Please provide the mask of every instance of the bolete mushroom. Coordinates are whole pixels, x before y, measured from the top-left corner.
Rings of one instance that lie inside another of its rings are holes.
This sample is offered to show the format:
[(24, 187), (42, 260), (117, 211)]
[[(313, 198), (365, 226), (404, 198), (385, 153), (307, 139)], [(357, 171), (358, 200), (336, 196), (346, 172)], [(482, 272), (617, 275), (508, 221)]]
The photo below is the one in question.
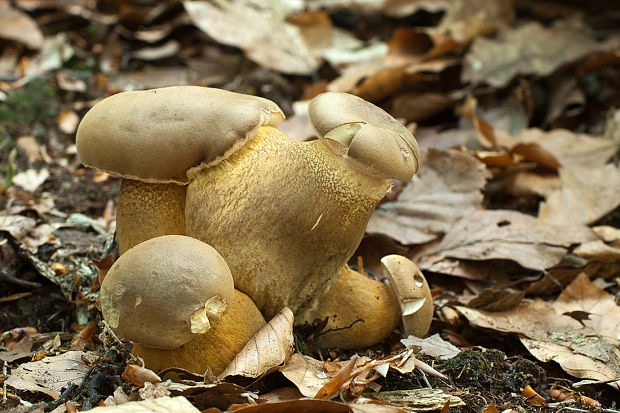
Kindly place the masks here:
[(135, 352), (144, 358), (150, 368), (178, 366), (202, 373), (209, 367), (215, 374), (224, 369), (248, 340), (265, 322), (257, 308), (248, 297), (234, 289), (232, 275), (222, 256), (210, 246), (193, 238), (177, 235), (167, 235), (145, 241), (128, 250), (115, 262), (106, 275), (102, 284), (100, 295), (102, 312), (105, 320), (115, 333), (121, 337), (135, 342)]
[[(162, 201), (165, 190), (140, 182), (131, 182), (136, 190), (122, 189), (119, 201), (117, 230), (121, 251), (137, 242), (161, 233), (168, 216), (183, 216), (184, 228), (180, 221), (171, 226), (174, 230), (210, 244), (220, 252), (231, 269), (236, 287), (251, 298), (266, 318), (271, 318), (284, 306), (291, 308), (298, 323), (310, 322), (323, 315), (322, 305), (332, 297), (345, 297), (368, 314), (391, 313), (390, 324), (380, 317), (350, 315), (358, 322), (351, 326), (339, 323), (345, 316), (330, 317), (326, 330), (341, 329), (342, 342), (349, 341), (348, 347), (360, 347), (368, 343), (356, 341), (362, 330), (379, 331), (374, 336), (377, 342), (387, 335), (401, 317), (397, 298), (368, 299), (367, 291), (385, 291), (385, 286), (376, 280), (364, 280), (365, 287), (349, 288), (355, 275), (344, 267), (360, 242), (373, 209), (392, 186), (388, 179), (409, 180), (417, 170), (420, 154), (416, 141), (406, 128), (381, 109), (355, 96), (342, 93), (326, 93), (313, 98), (309, 107), (309, 115), (320, 139), (309, 142), (296, 142), (274, 128), (284, 117), (275, 104), (265, 100), (207, 88), (177, 87), (115, 95), (99, 103), (86, 115), (78, 131), (78, 153), (84, 163), (122, 176), (156, 182), (187, 184), (187, 189), (174, 194), (176, 202)], [(171, 160), (172, 167), (153, 173), (164, 161)], [(321, 341), (326, 347), (333, 344), (325, 333)], [(100, 135), (108, 126), (114, 129)]]
[[(312, 100), (309, 107), (310, 118), (321, 140), (297, 143), (273, 127), (261, 126), (253, 138), (222, 162), (192, 169), (186, 197), (186, 227), (188, 235), (213, 245), (225, 258), (232, 271), (236, 287), (250, 296), (266, 318), (270, 318), (285, 305), (292, 309), (298, 323), (309, 322), (324, 315), (322, 306), (333, 297), (345, 298), (352, 306), (376, 317), (343, 316), (330, 318), (326, 330), (342, 329), (337, 342), (330, 342), (327, 333), (321, 341), (325, 346), (358, 347), (384, 339), (400, 320), (399, 306), (386, 294), (380, 299), (369, 299), (368, 291), (386, 291), (379, 281), (367, 279), (356, 288), (351, 280), (356, 276), (343, 268), (358, 246), (374, 208), (392, 186), (388, 178), (409, 180), (418, 168), (419, 151), (416, 141), (408, 130), (381, 109), (355, 96), (341, 93), (325, 93)], [(357, 341), (363, 331), (377, 331), (372, 340)], [(389, 324), (378, 314), (388, 314), (391, 320)], [(350, 326), (348, 318), (363, 320)]]
[(83, 164), (123, 178), (118, 199), (117, 216), (117, 237), (120, 253), (145, 240), (167, 234), (185, 234), (185, 186), (188, 182), (187, 171), (196, 166), (217, 163), (253, 137), (260, 126), (276, 126), (285, 118), (278, 106), (267, 99), (216, 89), (193, 86), (184, 86), (120, 93), (109, 97), (98, 103), (84, 116), (77, 130), (76, 143), (78, 156)]

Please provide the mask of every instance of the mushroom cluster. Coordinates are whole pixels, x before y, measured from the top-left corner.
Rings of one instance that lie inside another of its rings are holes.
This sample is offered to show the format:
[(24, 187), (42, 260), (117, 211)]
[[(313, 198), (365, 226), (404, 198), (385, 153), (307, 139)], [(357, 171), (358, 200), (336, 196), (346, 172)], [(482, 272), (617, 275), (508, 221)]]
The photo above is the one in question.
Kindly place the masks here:
[[(432, 316), (432, 299), (425, 278), (413, 263), (404, 257), (388, 256), (381, 260), (389, 285), (352, 270), (346, 265), (360, 242), (373, 209), (391, 187), (389, 179), (410, 180), (418, 168), (420, 153), (412, 134), (383, 110), (351, 94), (323, 93), (309, 103), (309, 117), (320, 139), (307, 142), (296, 142), (275, 128), (285, 118), (276, 104), (265, 99), (211, 88), (185, 86), (116, 94), (98, 103), (86, 114), (77, 131), (78, 156), (84, 164), (123, 177), (118, 201), (117, 230), (121, 262), (153, 239), (164, 244), (172, 234), (210, 245), (220, 254), (230, 270), (236, 291), (256, 306), (256, 314), (270, 319), (286, 305), (294, 312), (297, 325), (327, 319), (327, 323), (316, 344), (323, 347), (360, 348), (382, 341), (402, 322), (406, 334), (426, 335)], [(195, 351), (205, 345), (194, 343), (207, 332), (183, 343), (168, 360), (186, 367), (188, 358), (202, 359), (190, 367), (199, 370), (212, 363)], [(199, 286), (208, 281), (189, 281), (198, 275), (176, 275), (180, 255), (168, 254), (173, 270), (168, 272), (173, 282)], [(161, 361), (168, 354), (152, 347), (167, 347), (143, 341), (137, 352)], [(122, 277), (128, 290), (143, 282), (136, 274), (128, 273)], [(225, 300), (234, 309), (240, 299), (229, 290)], [(152, 284), (151, 294), (158, 297), (168, 284)], [(188, 297), (184, 305), (194, 306), (202, 300)], [(176, 329), (188, 327), (187, 315), (183, 316)], [(172, 293), (169, 305), (185, 299)], [(219, 322), (215, 316), (214, 329), (227, 318), (225, 312)], [(160, 368), (169, 362), (150, 362)], [(122, 337), (134, 338), (123, 330)], [(106, 295), (102, 289), (102, 304)]]

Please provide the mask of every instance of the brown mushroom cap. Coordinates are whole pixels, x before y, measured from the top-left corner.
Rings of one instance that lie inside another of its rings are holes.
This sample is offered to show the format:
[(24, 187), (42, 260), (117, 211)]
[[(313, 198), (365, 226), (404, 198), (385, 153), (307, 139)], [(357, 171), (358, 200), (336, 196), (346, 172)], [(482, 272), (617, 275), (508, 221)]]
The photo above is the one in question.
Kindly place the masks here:
[(418, 169), (420, 156), (420, 152), (417, 142), (409, 130), (380, 108), (354, 95), (345, 93), (327, 92), (314, 97), (309, 105), (308, 110), (309, 117), (320, 139), (336, 152), (342, 152), (349, 157), (361, 162), (390, 178), (406, 181), (410, 180)]
[(79, 158), (84, 165), (96, 168), (119, 176), (151, 182), (169, 183), (188, 183), (186, 172), (192, 167), (213, 163), (225, 158), (253, 136), (261, 125), (277, 126), (285, 117), (276, 104), (266, 99), (217, 89), (194, 86), (177, 86), (151, 90), (124, 92), (109, 97), (98, 103), (84, 116), (77, 130), (76, 144)]
[(422, 337), (426, 335), (430, 327), (433, 314), (433, 305), (432, 296), (427, 281), (417, 265), (407, 258), (399, 255), (388, 255), (381, 259), (382, 268), (387, 276), (400, 305), (405, 336), (414, 335), (418, 337)]
[(189, 237), (177, 235), (166, 235), (140, 243), (123, 254), (109, 270), (102, 284), (100, 294), (102, 311), (104, 318), (116, 334), (123, 338), (157, 348), (175, 348), (187, 342), (197, 334), (206, 333), (212, 321), (221, 318), (233, 300), (234, 288), (232, 275), (225, 261), (217, 251), (207, 244)]

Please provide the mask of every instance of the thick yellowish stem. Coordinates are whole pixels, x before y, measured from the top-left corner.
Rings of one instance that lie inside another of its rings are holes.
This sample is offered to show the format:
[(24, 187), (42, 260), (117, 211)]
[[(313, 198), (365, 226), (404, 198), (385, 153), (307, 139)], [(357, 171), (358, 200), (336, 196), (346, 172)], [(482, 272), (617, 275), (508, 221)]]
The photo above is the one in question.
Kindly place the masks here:
[(146, 240), (164, 235), (185, 235), (185, 186), (174, 184), (157, 184), (128, 179), (123, 179), (119, 193), (116, 222), (116, 235), (119, 246), (119, 254), (123, 253), (134, 246)]
[(296, 323), (311, 322), (316, 319), (323, 320), (327, 318), (327, 324), (315, 339), (315, 344), (320, 347), (350, 349), (367, 347), (383, 340), (398, 326), (401, 320), (398, 302), (393, 290), (390, 286), (344, 266), (328, 290), (317, 299), (319, 305), (315, 308), (302, 314), (296, 318)]
[(171, 367), (179, 367), (202, 375), (208, 368), (215, 375), (220, 374), (228, 365), (256, 332), (266, 324), (265, 320), (250, 298), (236, 289), (233, 303), (220, 320), (214, 321), (210, 330), (194, 338), (185, 344), (175, 349), (160, 349), (148, 347), (135, 343), (133, 349), (133, 354), (143, 358), (147, 367), (155, 371)]
[(298, 143), (272, 127), (261, 127), (254, 138), (227, 159), (214, 166), (196, 172), (187, 189), (186, 208), (187, 234), (211, 245), (224, 257), (232, 272), (236, 288), (248, 294), (268, 320), (286, 305), (296, 314), (317, 305), (316, 299), (327, 289), (358, 246), (373, 209), (391, 186), (386, 180), (359, 172), (343, 157), (335, 154), (320, 141)]

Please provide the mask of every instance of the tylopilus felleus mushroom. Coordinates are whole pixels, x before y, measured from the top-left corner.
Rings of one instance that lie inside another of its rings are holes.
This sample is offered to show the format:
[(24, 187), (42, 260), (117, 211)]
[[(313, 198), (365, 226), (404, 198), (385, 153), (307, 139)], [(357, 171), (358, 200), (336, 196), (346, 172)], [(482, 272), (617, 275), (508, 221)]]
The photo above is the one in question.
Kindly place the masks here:
[[(172, 135), (174, 139), (164, 139), (166, 149), (154, 156), (162, 163), (168, 161), (163, 154), (185, 144), (201, 148), (190, 162), (184, 162), (174, 182), (187, 183), (184, 201), (184, 233), (211, 245), (222, 254), (232, 272), (236, 287), (252, 299), (266, 318), (272, 318), (284, 305), (292, 309), (298, 323), (311, 322), (317, 318), (328, 318), (326, 329), (339, 332), (322, 334), (319, 345), (345, 348), (362, 347), (383, 340), (401, 320), (402, 298), (398, 294), (420, 284), (412, 271), (398, 279), (404, 285), (387, 287), (378, 281), (360, 277), (345, 267), (360, 241), (373, 209), (391, 187), (389, 178), (409, 181), (418, 168), (419, 150), (416, 141), (408, 130), (381, 109), (355, 96), (342, 93), (325, 93), (311, 100), (308, 113), (320, 139), (302, 143), (294, 141), (275, 128), (282, 119), (282, 114), (273, 103), (261, 99), (242, 109), (234, 109), (232, 116), (217, 105), (218, 96), (226, 95), (226, 108), (234, 102), (233, 94), (206, 88), (178, 87), (143, 92), (127, 92), (118, 96), (113, 104), (99, 103), (91, 111), (111, 114), (104, 119), (121, 124), (115, 127), (116, 140), (135, 142), (137, 133), (140, 148), (155, 146), (162, 135)], [(119, 216), (128, 210), (134, 221), (141, 222), (143, 204), (154, 205), (148, 200), (127, 207), (119, 201)], [(158, 162), (143, 156), (124, 160), (121, 164), (143, 163), (150, 169)], [(85, 163), (117, 173), (121, 169), (85, 160), (80, 151), (80, 133), (78, 129), (78, 152)], [(432, 305), (428, 294), (423, 293), (417, 310)], [(119, 221), (118, 231), (141, 232)], [(206, 127), (222, 116), (224, 127)], [(109, 148), (107, 141), (99, 139), (96, 147)], [(418, 331), (423, 334), (428, 330), (429, 318)], [(360, 321), (352, 324), (342, 322), (349, 318)], [(105, 149), (112, 158), (116, 149)], [(89, 133), (83, 141), (99, 135)], [(143, 176), (125, 172), (123, 176)], [(249, 98), (239, 94), (242, 103)]]

